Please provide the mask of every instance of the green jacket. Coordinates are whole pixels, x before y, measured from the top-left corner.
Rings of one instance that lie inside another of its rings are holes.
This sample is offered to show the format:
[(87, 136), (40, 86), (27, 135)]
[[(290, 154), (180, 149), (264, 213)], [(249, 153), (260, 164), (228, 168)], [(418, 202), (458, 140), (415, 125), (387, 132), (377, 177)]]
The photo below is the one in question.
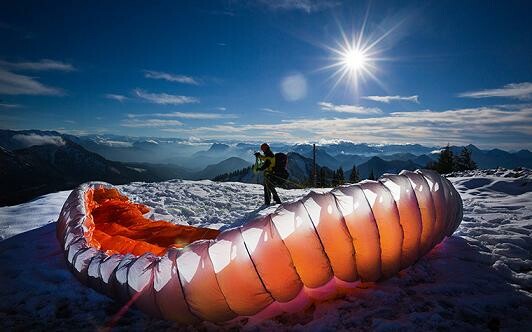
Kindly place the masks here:
[(271, 150), (267, 150), (269, 151), (266, 151), (265, 155), (258, 155), (258, 158), (263, 161), (263, 162), (262, 166), (258, 168), (259, 171), (263, 171), (266, 173), (272, 173), (275, 166), (275, 156)]

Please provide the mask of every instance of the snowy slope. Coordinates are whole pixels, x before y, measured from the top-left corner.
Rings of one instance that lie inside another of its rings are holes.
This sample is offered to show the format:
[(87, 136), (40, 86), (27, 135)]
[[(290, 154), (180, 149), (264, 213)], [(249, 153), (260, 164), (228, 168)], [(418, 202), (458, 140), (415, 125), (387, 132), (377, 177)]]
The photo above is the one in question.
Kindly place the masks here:
[[(488, 172), (479, 171), (450, 178), (464, 198), (464, 220), (456, 233), (434, 249), (417, 263), (389, 280), (377, 283), (363, 284), (347, 297), (314, 305), (305, 311), (262, 322), (241, 322), (237, 327), (248, 329), (334, 330), (341, 329), (380, 330), (433, 330), (438, 329), (477, 330), (523, 330), (532, 325), (532, 174), (526, 170), (519, 172), (500, 170)], [(56, 239), (54, 221), (68, 192), (48, 194), (28, 203), (0, 209), (0, 326), (1, 330), (36, 329), (93, 330), (112, 325), (119, 330), (163, 329), (219, 329), (215, 325), (206, 322), (192, 328), (150, 318), (133, 309), (119, 316), (120, 306), (111, 300), (80, 284), (67, 269)], [(137, 183), (121, 186), (122, 190), (134, 200), (151, 206), (153, 219), (163, 218), (176, 223), (221, 228), (241, 223), (257, 215), (271, 212), (276, 208), (258, 209), (262, 202), (262, 187), (258, 185), (175, 180), (161, 183)], [(280, 196), (286, 200), (296, 199), (306, 194), (306, 190), (280, 190)]]

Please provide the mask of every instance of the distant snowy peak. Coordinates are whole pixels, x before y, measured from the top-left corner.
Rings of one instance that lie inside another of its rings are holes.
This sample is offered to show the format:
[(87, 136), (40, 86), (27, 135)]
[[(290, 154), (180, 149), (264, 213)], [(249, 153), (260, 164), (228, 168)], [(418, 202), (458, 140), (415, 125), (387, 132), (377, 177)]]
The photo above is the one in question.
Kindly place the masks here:
[(173, 144), (178, 143), (189, 144), (199, 144), (203, 145), (210, 146), (211, 143), (196, 139), (169, 138), (151, 137), (141, 137), (127, 136), (108, 134), (103, 134), (101, 135), (87, 135), (79, 136), (79, 139), (83, 141), (90, 141), (94, 143), (105, 145), (109, 145), (108, 142), (118, 142), (135, 144), (136, 143), (144, 143), (157, 145), (160, 144)]
[[(318, 144), (316, 149), (322, 150), (333, 156), (340, 155), (352, 155), (373, 156), (385, 154), (406, 153), (411, 153), (417, 155), (428, 154), (436, 148), (434, 147), (428, 147), (417, 144), (379, 144), (357, 143), (346, 141), (339, 141), (335, 142), (329, 142), (325, 144)], [(312, 144), (296, 144), (291, 147), (293, 151), (300, 153), (306, 154), (310, 151), (312, 151)]]

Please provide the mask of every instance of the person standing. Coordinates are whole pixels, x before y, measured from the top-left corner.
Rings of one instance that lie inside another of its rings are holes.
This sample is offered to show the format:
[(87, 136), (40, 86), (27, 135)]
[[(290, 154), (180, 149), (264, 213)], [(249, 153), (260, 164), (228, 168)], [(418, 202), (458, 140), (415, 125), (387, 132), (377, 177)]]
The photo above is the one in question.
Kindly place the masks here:
[(275, 165), (275, 156), (267, 143), (263, 143), (260, 148), (263, 153), (263, 155), (259, 152), (254, 153), (256, 157), (262, 161), (262, 165), (256, 170), (260, 171), (264, 171), (264, 179), (263, 183), (264, 189), (264, 197), (265, 205), (270, 205), (271, 200), (272, 196), (276, 204), (281, 204), (281, 201), (276, 191), (274, 181), (274, 176), (273, 172)]

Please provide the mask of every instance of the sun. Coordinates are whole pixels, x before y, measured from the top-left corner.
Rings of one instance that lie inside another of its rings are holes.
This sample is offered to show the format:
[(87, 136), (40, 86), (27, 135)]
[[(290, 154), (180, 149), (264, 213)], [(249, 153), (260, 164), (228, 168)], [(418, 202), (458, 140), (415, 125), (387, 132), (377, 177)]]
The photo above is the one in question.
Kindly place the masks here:
[(393, 32), (401, 25), (401, 21), (387, 29), (377, 33), (376, 31), (370, 32), (366, 31), (366, 23), (369, 13), (369, 9), (358, 31), (353, 31), (348, 35), (340, 24), (340, 39), (333, 41), (334, 45), (322, 44), (320, 45), (331, 54), (327, 58), (328, 64), (317, 70), (332, 70), (330, 77), (334, 83), (329, 94), (342, 82), (348, 89), (348, 93), (358, 96), (360, 85), (369, 80), (373, 81), (386, 90), (386, 85), (377, 78), (381, 71), (380, 63), (384, 61), (392, 61), (393, 58), (383, 56), (385, 50), (384, 45), (381, 44), (383, 40), (391, 38)]
[(358, 92), (360, 82), (364, 82), (368, 78), (378, 81), (374, 74), (378, 69), (376, 64), (380, 60), (377, 56), (379, 51), (374, 48), (374, 45), (370, 44), (359, 37), (357, 38), (353, 37), (352, 39), (344, 38), (343, 42), (338, 44), (337, 48), (327, 47), (333, 55), (330, 59), (331, 64), (323, 68), (326, 69), (335, 69), (331, 77), (336, 79), (333, 88), (337, 86), (340, 82), (345, 82), (349, 86), (353, 87), (356, 93)]
[(343, 54), (343, 61), (342, 59), (343, 64), (348, 70), (352, 71), (365, 70), (368, 61), (368, 57), (366, 55), (363, 51), (356, 49), (352, 49), (354, 50), (349, 50)]

